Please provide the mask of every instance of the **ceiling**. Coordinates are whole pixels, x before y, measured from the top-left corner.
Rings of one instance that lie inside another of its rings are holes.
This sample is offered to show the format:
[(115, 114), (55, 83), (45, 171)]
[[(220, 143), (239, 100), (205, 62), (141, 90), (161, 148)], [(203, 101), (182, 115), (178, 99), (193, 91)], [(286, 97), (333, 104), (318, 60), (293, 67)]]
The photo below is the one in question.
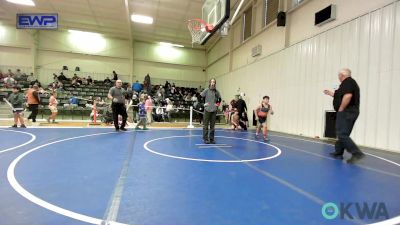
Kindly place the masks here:
[[(123, 39), (144, 41), (149, 42), (155, 42), (162, 41), (191, 46), (191, 37), (187, 27), (186, 20), (193, 18), (201, 18), (201, 10), (204, 0), (34, 0), (36, 7), (23, 6), (10, 3), (4, 0), (0, 0), (0, 20), (6, 23), (15, 24), (16, 17), (16, 13), (59, 13), (59, 28), (63, 30), (72, 29), (102, 33), (104, 35)], [(130, 15), (134, 13), (154, 17), (154, 23), (149, 25), (134, 23), (130, 21)], [(231, 7), (232, 9), (239, 0), (231, 0)]]

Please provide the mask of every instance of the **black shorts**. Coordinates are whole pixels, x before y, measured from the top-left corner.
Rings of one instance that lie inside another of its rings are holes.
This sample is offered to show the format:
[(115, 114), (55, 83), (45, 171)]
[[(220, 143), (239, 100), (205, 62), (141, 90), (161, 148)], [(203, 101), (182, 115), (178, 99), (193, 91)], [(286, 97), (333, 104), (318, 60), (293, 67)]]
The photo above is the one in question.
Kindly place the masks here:
[(17, 109), (16, 110), (12, 110), (13, 113), (17, 113), (20, 114), (25, 110)]
[(263, 124), (267, 122), (267, 117), (258, 117), (258, 122), (261, 124)]

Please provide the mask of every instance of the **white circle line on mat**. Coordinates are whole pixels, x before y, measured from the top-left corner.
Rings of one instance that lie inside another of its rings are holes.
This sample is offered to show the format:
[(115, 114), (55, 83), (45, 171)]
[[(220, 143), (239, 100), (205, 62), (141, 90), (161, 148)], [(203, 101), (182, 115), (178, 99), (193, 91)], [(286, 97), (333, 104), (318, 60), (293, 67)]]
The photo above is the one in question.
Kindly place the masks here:
[[(23, 158), (29, 154), (42, 148), (50, 145), (58, 143), (87, 137), (96, 136), (115, 133), (116, 132), (108, 132), (106, 133), (100, 133), (80, 136), (63, 139), (41, 145), (27, 151), (20, 155), (15, 159), (13, 161), (9, 166), (7, 172), (7, 178), (10, 184), (15, 191), (28, 200), (42, 207), (54, 212), (73, 219), (92, 224), (96, 224), (101, 225), (103, 221), (102, 219), (92, 217), (68, 210), (50, 203), (34, 195), (21, 186), (17, 180), (15, 176), (15, 168), (19, 161)], [(117, 225), (126, 225), (128, 224), (119, 223), (114, 221), (110, 221), (110, 224)]]
[(11, 151), (18, 148), (22, 147), (31, 143), (36, 140), (36, 136), (34, 134), (26, 132), (21, 131), (17, 131), (4, 129), (0, 129), (0, 131), (3, 131), (12, 132), (26, 134), (32, 137), (31, 138), (29, 141), (28, 141), (20, 145), (12, 147), (2, 150), (0, 150), (0, 154), (6, 152)]
[(185, 135), (181, 136), (170, 136), (158, 138), (147, 141), (144, 145), (145, 150), (146, 150), (154, 154), (170, 158), (192, 161), (208, 162), (219, 163), (237, 163), (250, 162), (254, 162), (268, 160), (278, 157), (281, 153), (281, 149), (271, 144), (259, 141), (249, 139), (233, 137), (225, 136), (215, 136), (215, 137), (231, 139), (235, 139), (247, 141), (257, 143), (263, 144), (271, 147), (275, 149), (277, 152), (276, 154), (271, 156), (260, 158), (253, 159), (233, 160), (219, 160), (205, 159), (195, 158), (176, 156), (158, 152), (154, 150), (149, 148), (148, 145), (152, 142), (165, 139), (178, 138), (190, 137), (197, 136), (202, 136), (200, 135)]

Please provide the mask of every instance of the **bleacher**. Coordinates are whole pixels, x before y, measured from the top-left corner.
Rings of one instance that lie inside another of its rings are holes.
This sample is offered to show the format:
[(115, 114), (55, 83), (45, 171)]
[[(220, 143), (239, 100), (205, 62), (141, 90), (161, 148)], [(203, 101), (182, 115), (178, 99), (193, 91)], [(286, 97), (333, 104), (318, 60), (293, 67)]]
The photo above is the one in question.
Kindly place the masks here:
[[(58, 110), (58, 118), (62, 119), (81, 120), (88, 120), (92, 109), (91, 107), (85, 107), (88, 103), (87, 99), (91, 98), (95, 99), (99, 97), (106, 101), (108, 92), (111, 86), (103, 84), (103, 81), (94, 81), (94, 85), (81, 85), (78, 87), (74, 87), (69, 83), (64, 84), (64, 90), (57, 90)], [(39, 95), (41, 102), (39, 107), (39, 111), (38, 118), (45, 118), (52, 113), (50, 111), (48, 108), (48, 104), (50, 95), (47, 93), (43, 93)], [(74, 96), (78, 99), (78, 105), (70, 105), (69, 99)]]
[[(63, 82), (63, 88), (57, 90), (58, 110), (58, 119), (75, 120), (89, 120), (92, 108), (86, 104), (93, 104), (85, 99), (95, 99), (99, 97), (108, 103), (107, 95), (110, 88), (114, 84), (108, 85), (104, 84), (103, 81), (95, 80), (91, 85), (80, 85), (79, 87), (73, 86), (69, 79), (67, 82)], [(201, 98), (199, 95), (197, 88), (181, 87), (176, 87), (176, 92), (172, 95), (169, 90), (165, 90), (165, 94), (164, 99), (169, 98), (173, 103), (174, 108), (171, 114), (171, 121), (180, 121), (189, 122), (190, 107), (193, 106), (194, 102), (185, 100), (183, 96), (179, 94), (179, 91), (194, 94), (198, 97), (201, 103)], [(46, 119), (51, 113), (48, 107), (49, 99), (50, 95), (49, 90), (45, 90), (48, 92), (40, 94), (41, 103), (40, 103), (39, 108), (38, 119)], [(24, 89), (28, 89), (31, 83), (26, 80), (27, 76), (22, 76), (18, 81), (18, 86)], [(157, 107), (166, 106), (166, 100), (162, 101), (153, 101), (154, 108), (153, 112), (154, 118), (155, 116)], [(0, 101), (11, 93), (11, 89), (0, 91)], [(159, 85), (154, 85), (150, 94), (154, 99), (156, 95)], [(78, 105), (71, 105), (70, 100), (74, 95), (78, 100)], [(197, 111), (193, 115), (195, 120), (202, 117)], [(127, 83), (123, 83), (123, 88), (127, 88), (129, 84)], [(132, 108), (127, 116), (132, 117)], [(203, 110), (202, 105), (194, 109)], [(105, 109), (101, 108), (97, 111), (102, 111)], [(0, 84), (1, 89), (4, 84)]]

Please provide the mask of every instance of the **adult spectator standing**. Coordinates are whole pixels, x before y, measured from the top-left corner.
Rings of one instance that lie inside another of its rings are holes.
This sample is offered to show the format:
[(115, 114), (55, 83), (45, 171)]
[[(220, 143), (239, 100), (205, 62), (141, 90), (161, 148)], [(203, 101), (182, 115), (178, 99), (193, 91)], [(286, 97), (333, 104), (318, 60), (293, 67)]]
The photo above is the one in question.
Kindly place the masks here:
[(203, 91), (200, 95), (205, 98), (204, 109), (204, 113), (203, 136), (203, 140), (205, 144), (215, 144), (215, 140), (214, 136), (215, 132), (215, 127), (216, 117), (218, 106), (220, 102), (221, 97), (219, 92), (216, 88), (216, 81), (214, 78), (209, 81), (209, 87)]
[(139, 93), (142, 91), (142, 87), (143, 89), (141, 82), (140, 84), (138, 80), (136, 80), (136, 82), (132, 84), (132, 90), (138, 93)]
[(26, 96), (29, 109), (31, 112), (32, 113), (28, 116), (28, 120), (32, 118), (32, 122), (35, 123), (38, 112), (39, 105), (40, 101), (39, 94), (39, 88), (37, 84), (35, 84), (31, 87), (33, 88), (28, 89)]
[(118, 80), (118, 75), (114, 70), (113, 72), (113, 80), (116, 81)]
[(244, 101), (242, 96), (240, 95), (239, 95), (237, 100), (236, 102), (236, 106), (239, 117), (239, 119), (243, 121), (245, 117), (244, 114), (247, 113), (247, 107), (245, 101)]
[(352, 154), (352, 157), (346, 162), (352, 164), (365, 157), (365, 155), (358, 147), (353, 141), (350, 137), (353, 127), (359, 115), (360, 95), (360, 90), (358, 85), (355, 80), (351, 76), (351, 70), (346, 68), (339, 71), (338, 78), (341, 83), (338, 90), (334, 92), (328, 90), (324, 90), (325, 94), (333, 97), (333, 105), (336, 112), (336, 134), (338, 138), (335, 144), (335, 151), (329, 154), (333, 157), (337, 159), (343, 159), (343, 154), (345, 149)]
[(151, 92), (152, 87), (151, 84), (151, 79), (149, 74), (147, 74), (144, 79), (144, 83), (146, 84), (146, 90), (149, 95)]
[[(127, 114), (125, 104), (125, 91), (122, 87), (122, 82), (121, 80), (117, 80), (114, 87), (110, 88), (108, 95), (108, 99), (112, 100), (112, 105), (113, 116), (114, 126), (116, 130), (117, 131), (121, 130), (122, 131), (126, 131), (125, 126), (126, 126)], [(118, 115), (122, 115), (122, 123), (120, 127), (119, 128), (118, 119)]]

